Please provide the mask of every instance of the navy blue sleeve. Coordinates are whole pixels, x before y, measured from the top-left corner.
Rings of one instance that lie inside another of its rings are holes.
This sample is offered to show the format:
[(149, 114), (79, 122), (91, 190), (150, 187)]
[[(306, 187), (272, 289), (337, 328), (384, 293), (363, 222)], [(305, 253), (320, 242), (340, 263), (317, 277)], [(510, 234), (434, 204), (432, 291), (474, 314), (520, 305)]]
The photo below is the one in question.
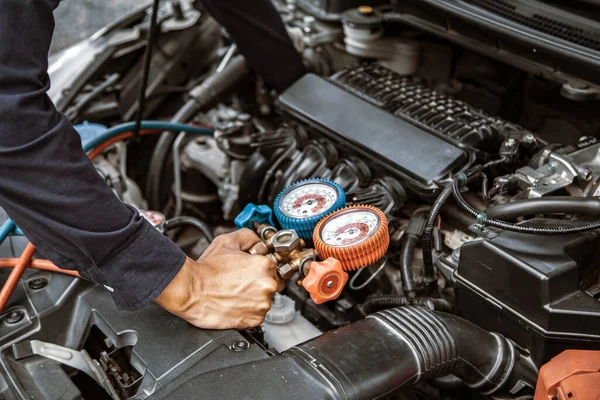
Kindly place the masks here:
[(78, 135), (67, 119), (57, 111), (46, 93), (50, 84), (47, 72), (48, 52), (54, 26), (53, 11), (59, 0), (0, 0), (0, 204), (42, 254), (61, 268), (78, 270), (82, 276), (111, 288), (113, 297), (119, 308), (129, 310), (137, 309), (153, 301), (175, 276), (185, 261), (185, 255), (176, 245), (153, 228), (133, 209), (123, 204), (105, 184), (83, 151)]
[(279, 92), (283, 91), (306, 73), (301, 55), (297, 52), (277, 11), (270, 0), (201, 0), (205, 7), (210, 13), (228, 32), (249, 64), (264, 81)]

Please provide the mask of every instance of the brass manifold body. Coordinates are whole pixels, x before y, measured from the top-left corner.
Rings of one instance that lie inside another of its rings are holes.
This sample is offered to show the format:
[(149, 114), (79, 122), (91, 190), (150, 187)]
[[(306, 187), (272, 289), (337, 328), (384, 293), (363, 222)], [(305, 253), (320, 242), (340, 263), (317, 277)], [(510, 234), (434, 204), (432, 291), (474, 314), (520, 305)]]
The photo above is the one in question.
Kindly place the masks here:
[(318, 254), (316, 250), (312, 248), (305, 248), (306, 244), (304, 240), (297, 235), (296, 231), (287, 229), (278, 231), (275, 227), (265, 224), (255, 224), (253, 227), (262, 240), (253, 246), (249, 251), (250, 254), (265, 256), (271, 260), (277, 267), (278, 274), (281, 279), (286, 280), (290, 279), (299, 270), (303, 276), (307, 275), (310, 269), (310, 264), (318, 259)]

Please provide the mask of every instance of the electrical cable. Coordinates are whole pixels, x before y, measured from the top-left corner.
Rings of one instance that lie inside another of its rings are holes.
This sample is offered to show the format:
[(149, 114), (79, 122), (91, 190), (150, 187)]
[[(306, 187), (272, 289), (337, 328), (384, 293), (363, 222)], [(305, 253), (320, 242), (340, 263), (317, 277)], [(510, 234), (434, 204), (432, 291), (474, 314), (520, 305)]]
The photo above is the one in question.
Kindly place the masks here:
[(401, 261), (400, 266), (404, 293), (411, 304), (413, 303), (416, 297), (416, 286), (414, 281), (412, 265), (413, 258), (415, 249), (419, 238), (416, 234), (405, 234), (401, 252)]
[[(451, 184), (444, 188), (444, 189), (435, 201), (429, 213), (422, 237), (422, 244), (425, 280), (426, 283), (432, 282), (435, 278), (435, 271), (434, 267), (432, 246), (433, 240), (433, 233), (435, 225), (438, 220), (442, 208), (453, 193), (453, 185)], [(470, 179), (472, 179), (476, 174), (479, 175), (489, 168), (505, 163), (507, 159), (503, 157), (499, 159), (491, 161), (482, 166), (480, 165), (472, 168), (470, 174)]]
[(379, 266), (375, 272), (366, 280), (358, 286), (356, 285), (356, 281), (361, 274), (363, 270), (368, 269), (368, 267), (364, 267), (357, 271), (350, 281), (349, 284), (350, 289), (355, 290), (360, 290), (368, 286), (369, 283), (373, 281), (376, 276), (384, 269), (387, 263), (387, 258), (385, 255), (381, 260)]
[(442, 208), (452, 194), (452, 188), (449, 184), (436, 199), (429, 212), (422, 236), (422, 245), (425, 281), (430, 282), (435, 279), (435, 271), (433, 263), (433, 255), (432, 251), (433, 233), (434, 228), (440, 214)]
[(138, 137), (140, 132), (146, 100), (146, 95), (153, 49), (155, 43), (158, 30), (158, 12), (160, 0), (154, 0), (151, 13), (151, 19), (146, 48), (144, 53), (142, 74), (138, 99), (138, 105), (137, 114), (134, 131), (134, 137)]

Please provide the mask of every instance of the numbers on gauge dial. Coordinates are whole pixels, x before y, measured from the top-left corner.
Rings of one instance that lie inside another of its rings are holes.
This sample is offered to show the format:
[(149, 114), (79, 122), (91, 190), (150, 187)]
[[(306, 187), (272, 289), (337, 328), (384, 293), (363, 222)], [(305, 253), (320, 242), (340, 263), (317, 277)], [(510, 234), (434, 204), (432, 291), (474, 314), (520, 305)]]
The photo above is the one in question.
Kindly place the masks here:
[(297, 186), (284, 195), (280, 202), (279, 206), (284, 215), (295, 218), (308, 218), (322, 213), (333, 207), (338, 199), (338, 193), (335, 187), (325, 183), (309, 183)]
[(337, 215), (325, 223), (320, 232), (321, 238), (325, 244), (337, 247), (343, 247), (357, 244), (369, 238), (372, 234), (376, 232), (380, 222), (379, 216), (375, 213), (369, 210), (348, 210)]

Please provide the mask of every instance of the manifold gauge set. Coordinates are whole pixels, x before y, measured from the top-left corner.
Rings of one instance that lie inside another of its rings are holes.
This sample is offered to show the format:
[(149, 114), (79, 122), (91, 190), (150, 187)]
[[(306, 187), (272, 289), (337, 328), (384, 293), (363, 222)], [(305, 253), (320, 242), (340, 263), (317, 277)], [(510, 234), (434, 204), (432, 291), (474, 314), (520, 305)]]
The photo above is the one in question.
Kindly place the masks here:
[[(385, 214), (377, 208), (369, 205), (358, 205), (346, 206), (346, 193), (336, 182), (320, 178), (312, 178), (297, 182), (283, 190), (275, 199), (272, 210), (269, 206), (248, 204), (235, 222), (239, 228), (245, 227), (254, 229), (265, 242), (258, 254), (268, 255), (272, 261), (279, 265), (279, 276), (286, 280), (297, 273), (299, 277), (297, 283), (308, 291), (315, 302), (320, 303), (338, 298), (348, 278), (347, 271), (355, 270), (377, 263), (385, 254), (389, 245), (389, 236), (387, 220)], [(273, 213), (281, 229), (275, 226)]]

